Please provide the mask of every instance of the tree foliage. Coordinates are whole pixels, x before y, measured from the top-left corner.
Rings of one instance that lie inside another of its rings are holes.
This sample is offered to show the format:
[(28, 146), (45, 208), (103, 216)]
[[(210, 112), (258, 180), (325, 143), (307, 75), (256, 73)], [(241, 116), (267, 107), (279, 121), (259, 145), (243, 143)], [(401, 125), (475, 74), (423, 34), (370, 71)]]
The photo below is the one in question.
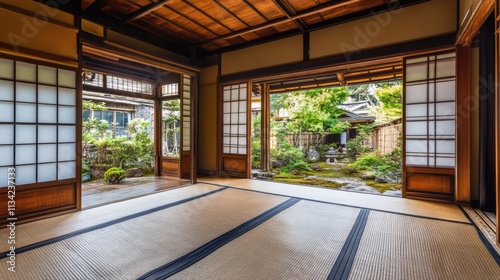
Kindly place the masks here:
[(387, 83), (379, 86), (375, 91), (375, 95), (380, 102), (380, 106), (376, 107), (372, 107), (371, 113), (376, 117), (376, 123), (380, 124), (383, 123), (387, 123), (402, 116), (402, 87), (401, 83)]

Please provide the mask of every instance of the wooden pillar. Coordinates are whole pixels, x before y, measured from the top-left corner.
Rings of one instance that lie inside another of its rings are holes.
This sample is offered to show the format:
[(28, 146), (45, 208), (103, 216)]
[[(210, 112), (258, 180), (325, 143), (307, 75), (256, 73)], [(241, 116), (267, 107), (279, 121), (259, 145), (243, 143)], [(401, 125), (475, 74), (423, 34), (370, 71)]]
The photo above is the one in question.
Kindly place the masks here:
[(462, 46), (457, 46), (456, 59), (456, 144), (455, 189), (455, 201), (459, 203), (470, 203), (470, 162), (471, 158), (470, 151), (470, 106), (469, 102), (470, 92), (470, 46)]
[(500, 0), (496, 0), (495, 3), (495, 69), (495, 96), (497, 97), (495, 101), (495, 121), (496, 119), (495, 128), (495, 141), (496, 151), (497, 151), (495, 155), (496, 159), (496, 201), (496, 215), (497, 237), (497, 245), (500, 246), (500, 188), (499, 184), (500, 178), (500, 170), (498, 169), (500, 165), (500, 155), (498, 152), (500, 148), (500, 103), (499, 105), (500, 97), (499, 99), (500, 90), (498, 84), (500, 81), (500, 34), (499, 36), (500, 28)]
[(270, 99), (269, 84), (262, 84), (261, 107), (261, 167), (263, 171), (269, 171), (271, 166), (270, 145), (271, 130), (270, 127)]

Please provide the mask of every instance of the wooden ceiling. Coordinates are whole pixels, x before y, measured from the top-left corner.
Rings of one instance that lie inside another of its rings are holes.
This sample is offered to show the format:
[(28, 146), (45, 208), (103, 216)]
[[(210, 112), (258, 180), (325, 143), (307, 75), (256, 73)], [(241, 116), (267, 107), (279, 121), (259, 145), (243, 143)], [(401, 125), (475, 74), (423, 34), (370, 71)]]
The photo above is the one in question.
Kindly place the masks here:
[(369, 16), (375, 12), (385, 11), (390, 7), (408, 5), (423, 1), (402, 0), (398, 1), (389, 0), (232, 0), (84, 0), (80, 1), (71, 1), (66, 5), (61, 5), (61, 9), (98, 23), (108, 28), (181, 54), (191, 54), (194, 50), (199, 57), (235, 48), (277, 39), (289, 36), (308, 32), (320, 28), (363, 17)]

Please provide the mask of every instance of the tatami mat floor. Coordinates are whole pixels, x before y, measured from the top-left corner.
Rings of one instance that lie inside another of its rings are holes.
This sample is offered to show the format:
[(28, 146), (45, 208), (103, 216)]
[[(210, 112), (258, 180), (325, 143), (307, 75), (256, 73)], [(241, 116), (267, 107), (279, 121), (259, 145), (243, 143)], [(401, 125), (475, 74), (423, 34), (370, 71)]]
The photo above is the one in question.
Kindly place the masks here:
[[(500, 268), (497, 255), (487, 249), (474, 226), (456, 205), (351, 193), (249, 180), (204, 179), (205, 183), (198, 184), (18, 226), (16, 232), (15, 274), (9, 270), (9, 245), (0, 241), (0, 279), (164, 279), (168, 277), (172, 279), (500, 279)], [(0, 236), (8, 237), (9, 229), (0, 229)]]

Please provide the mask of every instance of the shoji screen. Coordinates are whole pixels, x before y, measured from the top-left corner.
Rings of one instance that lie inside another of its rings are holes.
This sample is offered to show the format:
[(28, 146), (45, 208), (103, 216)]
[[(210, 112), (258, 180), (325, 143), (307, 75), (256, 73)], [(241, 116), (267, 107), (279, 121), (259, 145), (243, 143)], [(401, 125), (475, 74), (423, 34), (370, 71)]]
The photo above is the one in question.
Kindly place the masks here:
[(248, 145), (248, 121), (249, 116), (248, 91), (248, 85), (245, 83), (241, 84), (229, 85), (223, 87), (222, 104), (222, 125), (223, 127), (222, 144), (223, 163), (222, 170), (233, 175), (247, 177), (249, 164), (247, 155)]
[[(455, 87), (456, 83), (455, 76), (455, 53), (449, 53), (429, 55), (405, 60), (405, 80), (404, 103), (405, 109), (404, 120), (405, 130), (404, 128), (405, 149), (404, 158), (408, 191), (437, 193), (441, 195), (453, 195), (453, 177), (455, 165)], [(430, 174), (439, 174), (434, 177)]]
[(182, 75), (182, 90), (181, 94), (182, 102), (182, 141), (182, 147), (181, 170), (181, 178), (190, 178), (191, 172), (191, 108), (191, 76), (187, 75)]
[(455, 53), (430, 56), (406, 60), (406, 97), (405, 101), (406, 117), (406, 166), (441, 167), (454, 168), (455, 164)]
[(8, 168), (16, 167), (16, 182), (17, 186), (76, 178), (76, 76), (74, 71), (39, 65), (6, 59), (0, 59), (0, 188), (7, 185)]

